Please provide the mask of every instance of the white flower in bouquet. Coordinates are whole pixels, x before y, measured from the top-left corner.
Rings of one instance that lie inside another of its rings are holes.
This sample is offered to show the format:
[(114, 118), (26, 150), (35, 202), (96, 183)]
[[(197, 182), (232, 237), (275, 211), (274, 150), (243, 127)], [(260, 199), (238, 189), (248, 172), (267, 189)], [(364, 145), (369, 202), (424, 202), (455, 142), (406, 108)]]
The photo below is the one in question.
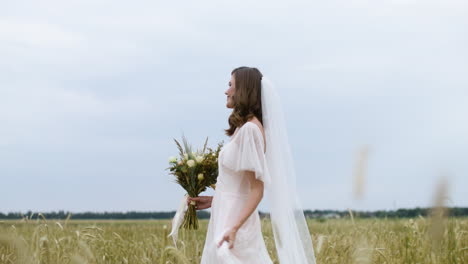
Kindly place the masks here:
[(196, 162), (199, 163), (201, 163), (204, 159), (204, 157), (202, 156), (197, 156), (196, 158)]
[(188, 154), (186, 153), (184, 153), (184, 157), (186, 161), (188, 158)]
[(195, 161), (193, 160), (189, 160), (188, 159), (187, 164), (189, 167), (193, 167), (195, 165)]
[(170, 157), (169, 158), (169, 162), (172, 163), (177, 163), (177, 157), (173, 156), (172, 156)]
[(198, 180), (201, 181), (205, 178), (204, 177), (203, 173), (199, 173), (201, 174), (198, 174)]

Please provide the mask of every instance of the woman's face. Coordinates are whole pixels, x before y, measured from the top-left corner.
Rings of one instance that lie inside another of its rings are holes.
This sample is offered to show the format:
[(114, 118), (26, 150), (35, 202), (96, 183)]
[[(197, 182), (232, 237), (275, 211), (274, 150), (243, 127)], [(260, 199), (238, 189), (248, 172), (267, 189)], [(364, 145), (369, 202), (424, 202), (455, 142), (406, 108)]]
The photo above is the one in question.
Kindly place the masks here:
[(225, 93), (227, 96), (227, 100), (226, 107), (229, 108), (234, 108), (234, 105), (233, 96), (235, 92), (235, 80), (234, 75), (231, 75), (231, 79), (229, 82), (229, 87), (225, 92)]

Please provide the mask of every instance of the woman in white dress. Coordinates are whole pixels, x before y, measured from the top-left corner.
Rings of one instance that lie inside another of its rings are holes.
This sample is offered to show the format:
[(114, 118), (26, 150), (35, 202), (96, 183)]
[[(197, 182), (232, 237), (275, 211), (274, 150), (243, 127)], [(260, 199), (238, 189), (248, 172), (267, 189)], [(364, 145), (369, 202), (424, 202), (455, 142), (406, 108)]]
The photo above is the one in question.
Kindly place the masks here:
[(262, 75), (258, 69), (254, 68), (241, 67), (233, 70), (228, 88), (225, 92), (227, 99), (226, 107), (234, 109), (229, 119), (230, 128), (225, 131), (231, 138), (221, 151), (218, 158), (219, 174), (214, 197), (205, 196), (188, 199), (197, 202), (197, 209), (204, 209), (211, 206), (211, 216), (201, 262), (203, 264), (240, 263), (272, 263), (265, 245), (261, 230), (261, 224), (257, 207), (263, 198), (265, 176), (264, 172), (265, 162), (265, 139), (263, 133), (261, 105), (261, 81)]
[(265, 188), (269, 190), (270, 211), (277, 254), (281, 264), (315, 264), (315, 259), (310, 236), (301, 207), (294, 188), (295, 180), (287, 138), (278, 96), (271, 85), (257, 68), (239, 67), (232, 71), (229, 87), (225, 92), (227, 99), (226, 107), (233, 109), (228, 121), (230, 127), (225, 130), (230, 139), (219, 154), (218, 161), (219, 173), (214, 196), (189, 197), (187, 202), (195, 201), (198, 211), (211, 207), (211, 215), (201, 261), (201, 264), (271, 264), (272, 262), (265, 245), (261, 230), (261, 223), (257, 207), (264, 195)]

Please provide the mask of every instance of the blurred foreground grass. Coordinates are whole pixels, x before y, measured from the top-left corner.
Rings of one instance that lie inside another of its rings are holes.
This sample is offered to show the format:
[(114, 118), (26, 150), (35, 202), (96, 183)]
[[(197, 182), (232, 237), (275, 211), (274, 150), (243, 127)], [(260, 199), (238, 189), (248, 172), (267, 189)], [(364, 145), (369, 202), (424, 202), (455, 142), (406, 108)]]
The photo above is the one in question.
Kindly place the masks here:
[[(51, 264), (84, 263), (199, 263), (203, 249), (208, 220), (200, 221), (200, 229), (196, 231), (180, 230), (177, 248), (173, 245), (172, 239), (167, 237), (171, 227), (170, 220), (120, 220), (116, 221), (104, 220), (85, 221), (81, 220), (30, 220), (24, 219), (20, 221), (0, 221), (0, 264), (19, 263)], [(373, 263), (432, 263), (436, 264), (455, 263), (468, 263), (468, 218), (449, 218), (437, 223), (428, 218), (420, 218), (411, 219), (354, 219), (308, 220), (309, 228), (311, 232), (318, 264)], [(279, 263), (275, 254), (273, 237), (270, 222), (264, 218), (262, 225), (265, 242), (274, 262)]]

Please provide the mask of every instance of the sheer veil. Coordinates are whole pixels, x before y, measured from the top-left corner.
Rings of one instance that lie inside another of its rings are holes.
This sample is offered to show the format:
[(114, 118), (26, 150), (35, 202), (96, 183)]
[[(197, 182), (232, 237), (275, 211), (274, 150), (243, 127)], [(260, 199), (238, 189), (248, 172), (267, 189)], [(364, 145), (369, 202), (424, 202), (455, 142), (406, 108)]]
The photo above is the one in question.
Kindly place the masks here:
[(311, 238), (302, 207), (296, 189), (296, 176), (290, 147), (288, 139), (285, 119), (280, 99), (272, 82), (267, 77), (263, 76), (261, 83), (262, 120), (266, 139), (266, 155), (267, 168), (271, 178), (270, 184), (264, 186), (270, 207), (270, 214), (278, 257), (281, 264), (315, 264), (316, 262)]

